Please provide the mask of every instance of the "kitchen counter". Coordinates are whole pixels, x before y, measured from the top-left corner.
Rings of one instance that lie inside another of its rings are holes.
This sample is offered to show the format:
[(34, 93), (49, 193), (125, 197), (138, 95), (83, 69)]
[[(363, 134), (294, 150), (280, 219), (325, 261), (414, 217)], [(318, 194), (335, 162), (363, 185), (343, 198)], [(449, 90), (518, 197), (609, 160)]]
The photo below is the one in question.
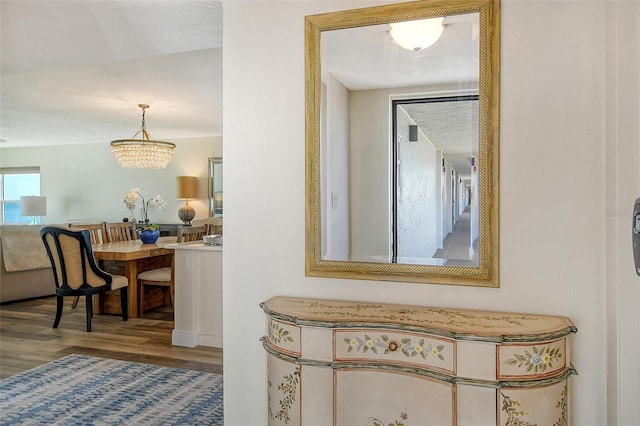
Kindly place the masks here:
[(187, 242), (170, 244), (165, 247), (175, 250), (175, 288), (174, 329), (172, 335), (172, 345), (191, 347), (199, 346), (222, 347), (222, 245), (213, 246), (202, 243)]

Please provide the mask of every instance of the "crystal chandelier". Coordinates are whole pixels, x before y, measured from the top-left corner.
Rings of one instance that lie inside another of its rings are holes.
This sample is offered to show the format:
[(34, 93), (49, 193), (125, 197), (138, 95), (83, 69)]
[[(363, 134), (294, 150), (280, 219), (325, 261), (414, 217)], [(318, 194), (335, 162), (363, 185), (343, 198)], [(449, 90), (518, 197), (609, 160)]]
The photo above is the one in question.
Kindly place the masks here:
[[(143, 168), (160, 169), (165, 168), (173, 156), (175, 144), (168, 142), (152, 140), (149, 134), (146, 130), (145, 121), (145, 110), (150, 106), (145, 104), (137, 104), (142, 110), (142, 123), (141, 130), (137, 132), (131, 139), (121, 139), (111, 141), (112, 153), (122, 167), (127, 168)], [(134, 139), (138, 134), (142, 134), (142, 139)]]

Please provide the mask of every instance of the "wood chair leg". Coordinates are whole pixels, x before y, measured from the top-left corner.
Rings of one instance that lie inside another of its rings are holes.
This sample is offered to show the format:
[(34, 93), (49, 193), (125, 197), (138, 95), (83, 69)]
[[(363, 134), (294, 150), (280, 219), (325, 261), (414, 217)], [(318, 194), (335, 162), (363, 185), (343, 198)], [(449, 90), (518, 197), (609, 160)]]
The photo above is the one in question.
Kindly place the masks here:
[(128, 319), (128, 287), (121, 287), (120, 290), (121, 308), (123, 321), (127, 321)]
[(139, 315), (144, 315), (145, 311), (145, 286), (142, 282), (138, 281), (138, 295)]
[(75, 296), (73, 301), (72, 304), (72, 309), (76, 309), (77, 306), (79, 301), (80, 296)]
[(87, 295), (86, 298), (86, 320), (87, 332), (91, 332), (92, 331), (91, 326), (91, 320), (93, 313), (92, 295)]
[(62, 296), (56, 296), (56, 315), (54, 321), (53, 327), (51, 328), (56, 328), (58, 327), (60, 322), (64, 304)]

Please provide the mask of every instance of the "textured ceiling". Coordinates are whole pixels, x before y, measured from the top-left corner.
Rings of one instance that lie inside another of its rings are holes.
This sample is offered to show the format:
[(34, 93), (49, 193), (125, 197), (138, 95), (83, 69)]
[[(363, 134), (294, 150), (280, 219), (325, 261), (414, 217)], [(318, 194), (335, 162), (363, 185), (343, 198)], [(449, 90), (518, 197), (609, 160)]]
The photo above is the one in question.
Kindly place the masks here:
[(462, 179), (470, 179), (471, 173), (471, 167), (468, 162), (469, 157), (478, 157), (479, 143), (479, 105), (478, 101), (453, 100), (448, 102), (431, 102), (407, 104), (401, 106), (418, 126), (420, 130), (435, 148), (444, 152), (448, 161), (452, 162), (452, 168), (456, 170)]
[(321, 43), (323, 72), (329, 72), (341, 81), (344, 86), (352, 90), (360, 90), (446, 84), (462, 82), (477, 82), (479, 75), (479, 17), (477, 13), (449, 16), (445, 18), (444, 25), (445, 29), (437, 42), (430, 47), (417, 52), (401, 48), (389, 34), (389, 25), (385, 24), (322, 32)]
[[(73, 0), (69, 1), (1, 0), (0, 4), (1, 24), (1, 57), (0, 140), (0, 148), (85, 143), (107, 143), (111, 140), (130, 137), (140, 129), (141, 115), (138, 103), (150, 104), (145, 117), (147, 129), (154, 139), (175, 139), (222, 135), (222, 4), (215, 0)], [(323, 33), (323, 71), (330, 71), (352, 90), (375, 88), (478, 82), (477, 20), (472, 14), (446, 18), (444, 34), (435, 45), (421, 52), (407, 51), (398, 47), (388, 35), (388, 25), (381, 25)], [(444, 136), (452, 124), (445, 119), (446, 111), (442, 110), (438, 114), (410, 111), (425, 134), (436, 132), (442, 145), (461, 142), (457, 137), (447, 141)]]
[(151, 105), (146, 114), (146, 127), (154, 139), (173, 139), (222, 135), (222, 7), (220, 2), (210, 0), (62, 1), (2, 0), (0, 4), (1, 22), (1, 58), (0, 138), (5, 140), (0, 147), (16, 147), (84, 143), (107, 143), (111, 140), (130, 137), (141, 127), (141, 111), (136, 104), (145, 103)]

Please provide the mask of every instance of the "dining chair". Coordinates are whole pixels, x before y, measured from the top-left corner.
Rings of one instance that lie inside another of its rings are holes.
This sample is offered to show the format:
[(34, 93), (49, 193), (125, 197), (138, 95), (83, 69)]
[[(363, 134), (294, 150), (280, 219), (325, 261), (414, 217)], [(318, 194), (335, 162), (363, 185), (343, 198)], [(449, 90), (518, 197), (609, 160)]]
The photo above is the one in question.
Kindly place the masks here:
[(207, 231), (207, 227), (204, 225), (200, 226), (180, 226), (178, 231), (178, 235), (177, 242), (185, 242), (202, 241), (203, 238)]
[(109, 274), (98, 267), (92, 251), (90, 232), (86, 229), (75, 229), (59, 226), (46, 226), (39, 231), (52, 267), (52, 271), (54, 275), (57, 306), (53, 328), (57, 328), (60, 322), (63, 310), (63, 298), (69, 296), (86, 296), (86, 326), (87, 332), (91, 332), (91, 321), (93, 314), (93, 295), (113, 290), (120, 289), (122, 316), (124, 322), (128, 320), (128, 281), (125, 276)]
[[(151, 286), (164, 287), (168, 289), (171, 303), (171, 306), (175, 306), (174, 295), (175, 254), (170, 267), (162, 267), (141, 272), (137, 275), (138, 285), (139, 310), (141, 315), (145, 313), (145, 291), (147, 286)], [(206, 235), (206, 226), (202, 226), (180, 227), (177, 239), (177, 243), (185, 242), (202, 241), (203, 236)]]
[[(86, 223), (79, 222), (75, 223), (68, 223), (69, 228), (78, 229), (85, 229), (89, 230), (92, 245), (101, 244), (106, 242), (106, 222), (94, 223)], [(71, 306), (73, 310), (76, 308), (80, 298), (80, 296), (76, 296), (73, 301)]]
[(105, 222), (105, 227), (107, 238), (107, 242), (113, 242), (130, 241), (139, 239), (136, 231), (136, 227), (134, 222)]
[(68, 224), (69, 228), (78, 229), (85, 229), (89, 230), (92, 245), (101, 244), (106, 242), (106, 222), (94, 223), (88, 223), (76, 222)]
[(205, 235), (223, 235), (223, 217), (211, 217), (202, 219), (194, 220), (191, 223), (195, 226), (206, 226), (207, 230)]

